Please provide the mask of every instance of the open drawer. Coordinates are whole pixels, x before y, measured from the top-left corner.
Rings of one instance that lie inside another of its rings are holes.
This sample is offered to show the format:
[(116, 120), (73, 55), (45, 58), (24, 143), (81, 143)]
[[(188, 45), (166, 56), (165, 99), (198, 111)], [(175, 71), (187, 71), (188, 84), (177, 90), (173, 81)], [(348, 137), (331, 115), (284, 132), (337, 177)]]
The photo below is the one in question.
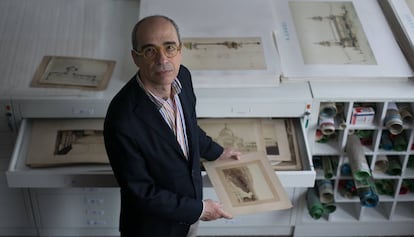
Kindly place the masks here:
[[(110, 166), (104, 162), (101, 164), (80, 163), (69, 165), (60, 166), (52, 165), (46, 167), (37, 165), (27, 165), (29, 157), (32, 157), (33, 151), (44, 152), (43, 150), (52, 147), (51, 149), (56, 149), (58, 135), (52, 135), (57, 132), (56, 126), (50, 126), (42, 127), (38, 124), (52, 123), (50, 124), (66, 124), (61, 126), (62, 130), (78, 129), (81, 124), (89, 124), (88, 129), (102, 129), (103, 125), (103, 119), (23, 119), (20, 128), (9, 166), (6, 176), (10, 187), (24, 187), (35, 188), (42, 187), (47, 188), (74, 187), (118, 187)], [(286, 187), (304, 187), (313, 186), (316, 174), (311, 164), (308, 146), (306, 139), (303, 123), (300, 118), (288, 119), (295, 128), (296, 145), (301, 164), (300, 170), (290, 170), (276, 171), (281, 182)], [(33, 148), (33, 142), (38, 143), (38, 139), (50, 139), (44, 145)], [(211, 186), (206, 181), (205, 186)], [(220, 120), (215, 118), (208, 121)], [(206, 174), (204, 171), (203, 175), (206, 179)], [(67, 125), (72, 123), (74, 125)]]

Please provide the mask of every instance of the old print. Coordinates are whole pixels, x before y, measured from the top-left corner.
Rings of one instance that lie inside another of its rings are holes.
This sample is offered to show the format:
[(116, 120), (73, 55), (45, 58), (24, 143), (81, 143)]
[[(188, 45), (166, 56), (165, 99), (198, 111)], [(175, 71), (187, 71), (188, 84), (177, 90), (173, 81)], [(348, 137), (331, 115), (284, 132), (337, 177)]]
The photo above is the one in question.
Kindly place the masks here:
[(223, 180), (225, 180), (224, 186), (229, 196), (233, 206), (238, 207), (236, 206), (251, 205), (257, 203), (264, 203), (279, 200), (279, 198), (275, 190), (270, 189), (271, 183), (262, 175), (265, 173), (264, 169), (261, 164), (256, 162), (247, 163), (242, 167), (234, 167), (219, 169), (219, 174)]
[(275, 170), (299, 170), (302, 168), (299, 155), (295, 133), (295, 129), (291, 121), (287, 119), (199, 119), (198, 123), (203, 130), (215, 141), (224, 147), (232, 147), (236, 148), (243, 153), (258, 152), (265, 152), (269, 161)]
[(377, 63), (364, 31), (361, 23), (352, 2), (305, 2), (294, 1), (289, 2), (300, 45), (302, 54), (305, 64), (346, 64), (369, 65), (376, 65)]
[(103, 134), (103, 130), (62, 130), (57, 132), (57, 136), (55, 149), (54, 154), (57, 155), (67, 155), (87, 153), (94, 153), (100, 149), (104, 145)]
[(245, 214), (284, 209), (290, 208), (292, 205), (276, 174), (270, 165), (264, 152), (251, 152), (253, 153), (243, 154), (240, 160), (220, 160), (209, 162), (204, 162), (203, 164), (219, 198), (223, 204), (225, 209), (234, 215)]
[(261, 70), (266, 69), (266, 65), (262, 42), (260, 37), (253, 37), (251, 38), (184, 38), (182, 50), (183, 54), (183, 64), (193, 70)]
[(109, 164), (104, 145), (102, 129), (103, 125), (103, 119), (69, 119), (65, 120), (47, 119), (38, 119), (32, 122), (31, 129), (31, 133), (27, 156), (26, 165), (32, 167), (45, 167), (62, 166), (84, 164)]
[(45, 56), (36, 72), (32, 82), (32, 87), (48, 87), (71, 88), (90, 90), (101, 90), (105, 89), (114, 69), (115, 61), (71, 57), (49, 56)]

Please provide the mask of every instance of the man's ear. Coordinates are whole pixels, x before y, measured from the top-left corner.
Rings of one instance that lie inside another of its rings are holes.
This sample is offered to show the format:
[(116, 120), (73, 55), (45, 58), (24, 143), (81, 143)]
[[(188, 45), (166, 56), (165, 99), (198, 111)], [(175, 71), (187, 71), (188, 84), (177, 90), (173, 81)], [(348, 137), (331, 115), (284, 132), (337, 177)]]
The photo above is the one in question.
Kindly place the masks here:
[(139, 67), (139, 58), (135, 51), (133, 50), (131, 50), (131, 55), (136, 66)]

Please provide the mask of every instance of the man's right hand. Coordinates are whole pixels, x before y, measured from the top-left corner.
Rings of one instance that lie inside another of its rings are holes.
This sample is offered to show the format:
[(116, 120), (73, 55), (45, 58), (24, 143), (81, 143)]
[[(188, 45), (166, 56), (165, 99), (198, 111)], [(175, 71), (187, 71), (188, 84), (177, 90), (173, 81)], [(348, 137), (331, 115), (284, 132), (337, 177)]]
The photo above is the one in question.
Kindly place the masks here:
[(223, 205), (210, 199), (203, 200), (204, 206), (203, 212), (200, 218), (200, 220), (205, 221), (210, 221), (215, 220), (221, 218), (231, 219), (234, 217), (230, 214), (223, 210)]

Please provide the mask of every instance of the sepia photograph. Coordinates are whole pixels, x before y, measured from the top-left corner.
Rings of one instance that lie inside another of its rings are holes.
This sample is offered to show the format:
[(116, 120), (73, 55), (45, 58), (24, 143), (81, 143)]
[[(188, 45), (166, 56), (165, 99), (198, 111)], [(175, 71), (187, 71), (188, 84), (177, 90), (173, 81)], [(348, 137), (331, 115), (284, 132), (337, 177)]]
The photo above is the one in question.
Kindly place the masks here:
[(103, 128), (103, 119), (70, 119), (64, 120), (42, 119), (38, 119), (32, 122), (30, 141), (28, 147), (28, 152), (26, 165), (33, 168), (38, 167), (50, 167), (74, 165), (85, 164), (109, 164), (104, 145), (102, 126)]
[(284, 189), (266, 157), (265, 153), (261, 152), (254, 152), (242, 155), (241, 160), (221, 160), (209, 162), (204, 162), (203, 164), (220, 200), (223, 204), (226, 210), (235, 215), (244, 214), (248, 214), (267, 211), (285, 209), (293, 207)]
[(115, 62), (116, 61), (75, 57), (51, 56), (44, 56), (33, 78), (31, 85), (33, 87), (40, 87), (67, 88), (87, 90), (105, 90), (112, 75), (115, 66)]
[(301, 170), (302, 167), (297, 145), (294, 124), (288, 119), (199, 119), (198, 122), (200, 127), (215, 141), (224, 147), (232, 147), (237, 148), (241, 153), (258, 152), (264, 152), (275, 170)]

